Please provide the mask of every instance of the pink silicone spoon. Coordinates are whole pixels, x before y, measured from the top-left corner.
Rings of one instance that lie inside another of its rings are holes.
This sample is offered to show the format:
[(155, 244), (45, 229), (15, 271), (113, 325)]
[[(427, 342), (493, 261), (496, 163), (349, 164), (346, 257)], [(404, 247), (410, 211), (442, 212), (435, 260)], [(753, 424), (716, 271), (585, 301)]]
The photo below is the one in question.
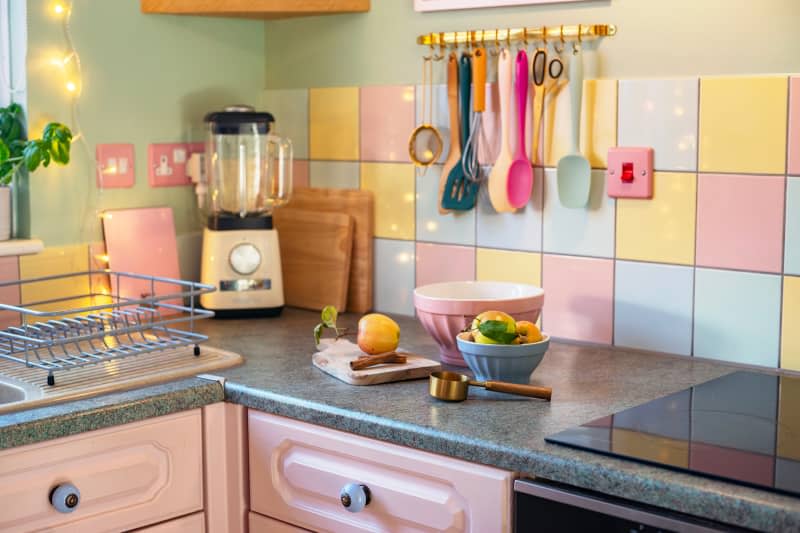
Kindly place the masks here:
[(516, 62), (516, 79), (515, 83), (517, 102), (517, 114), (518, 122), (517, 149), (508, 171), (507, 186), (508, 201), (511, 206), (518, 209), (524, 207), (530, 199), (533, 181), (533, 169), (525, 151), (526, 113), (528, 94), (528, 59), (525, 50), (521, 50), (517, 53)]

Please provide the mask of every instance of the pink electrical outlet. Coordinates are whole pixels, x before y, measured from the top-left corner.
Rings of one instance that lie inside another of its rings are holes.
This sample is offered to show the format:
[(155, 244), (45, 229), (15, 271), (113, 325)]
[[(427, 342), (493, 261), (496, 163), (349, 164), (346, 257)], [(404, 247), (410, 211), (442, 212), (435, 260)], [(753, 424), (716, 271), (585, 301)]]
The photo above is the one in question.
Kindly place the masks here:
[(96, 158), (99, 168), (96, 178), (98, 188), (128, 188), (133, 186), (135, 182), (134, 161), (134, 144), (98, 144), (96, 147)]
[(158, 143), (148, 145), (148, 180), (151, 187), (161, 187), (191, 185), (191, 180), (186, 174), (186, 164), (190, 155), (194, 153), (203, 152), (205, 148), (204, 143)]
[(652, 198), (653, 192), (653, 149), (648, 147), (613, 147), (608, 150), (607, 192), (610, 197), (633, 198)]

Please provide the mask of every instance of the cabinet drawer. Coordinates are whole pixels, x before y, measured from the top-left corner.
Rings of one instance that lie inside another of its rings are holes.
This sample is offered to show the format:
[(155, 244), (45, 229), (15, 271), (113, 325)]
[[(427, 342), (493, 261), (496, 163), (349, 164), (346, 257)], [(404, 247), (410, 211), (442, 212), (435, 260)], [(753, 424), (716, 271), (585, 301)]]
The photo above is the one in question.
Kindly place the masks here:
[(205, 533), (205, 520), (204, 513), (200, 512), (184, 517), (175, 519), (152, 526), (135, 530), (135, 533)]
[[(508, 472), (353, 435), (251, 410), (248, 415), (249, 423), (251, 510), (306, 528), (319, 531), (385, 531), (424, 532), (428, 531), (489, 533), (510, 531), (512, 474)], [(369, 488), (370, 503), (358, 513), (346, 510), (340, 500), (340, 490), (349, 483), (363, 484)]]
[(256, 513), (250, 512), (249, 515), (249, 533), (312, 533), (307, 530), (296, 527), (286, 523), (268, 517), (262, 516)]
[[(40, 531), (77, 532), (120, 531), (144, 526), (202, 510), (202, 438), (200, 409), (115, 427), (0, 452), (0, 500), (2, 504), (0, 515), (0, 532)], [(50, 504), (50, 494), (54, 487), (71, 482), (80, 492), (80, 501), (71, 513), (60, 513)]]

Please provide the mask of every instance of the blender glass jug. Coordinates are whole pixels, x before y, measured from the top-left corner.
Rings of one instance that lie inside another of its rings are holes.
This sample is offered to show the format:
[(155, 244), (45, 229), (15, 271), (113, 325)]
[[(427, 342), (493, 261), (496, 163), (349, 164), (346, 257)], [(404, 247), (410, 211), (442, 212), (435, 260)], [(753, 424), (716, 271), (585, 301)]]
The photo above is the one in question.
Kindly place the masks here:
[(232, 216), (241, 218), (270, 215), (273, 207), (282, 205), (289, 200), (292, 178), (292, 148), (290, 140), (268, 133), (274, 120), (271, 114), (264, 112), (256, 112), (250, 106), (234, 106), (219, 112), (210, 113), (204, 118), (208, 125), (208, 136), (206, 154), (207, 174), (209, 182), (209, 206), (210, 214), (217, 217)]

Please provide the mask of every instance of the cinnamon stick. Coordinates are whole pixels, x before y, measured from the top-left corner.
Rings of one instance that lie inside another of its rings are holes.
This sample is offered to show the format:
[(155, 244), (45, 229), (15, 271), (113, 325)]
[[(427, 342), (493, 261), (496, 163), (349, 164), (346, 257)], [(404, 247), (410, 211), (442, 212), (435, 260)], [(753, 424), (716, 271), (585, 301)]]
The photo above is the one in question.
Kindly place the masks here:
[(407, 359), (405, 355), (402, 355), (395, 352), (388, 352), (388, 353), (366, 356), (364, 356), (350, 362), (350, 368), (353, 370), (359, 370), (380, 364), (390, 363), (395, 364), (407, 363)]

